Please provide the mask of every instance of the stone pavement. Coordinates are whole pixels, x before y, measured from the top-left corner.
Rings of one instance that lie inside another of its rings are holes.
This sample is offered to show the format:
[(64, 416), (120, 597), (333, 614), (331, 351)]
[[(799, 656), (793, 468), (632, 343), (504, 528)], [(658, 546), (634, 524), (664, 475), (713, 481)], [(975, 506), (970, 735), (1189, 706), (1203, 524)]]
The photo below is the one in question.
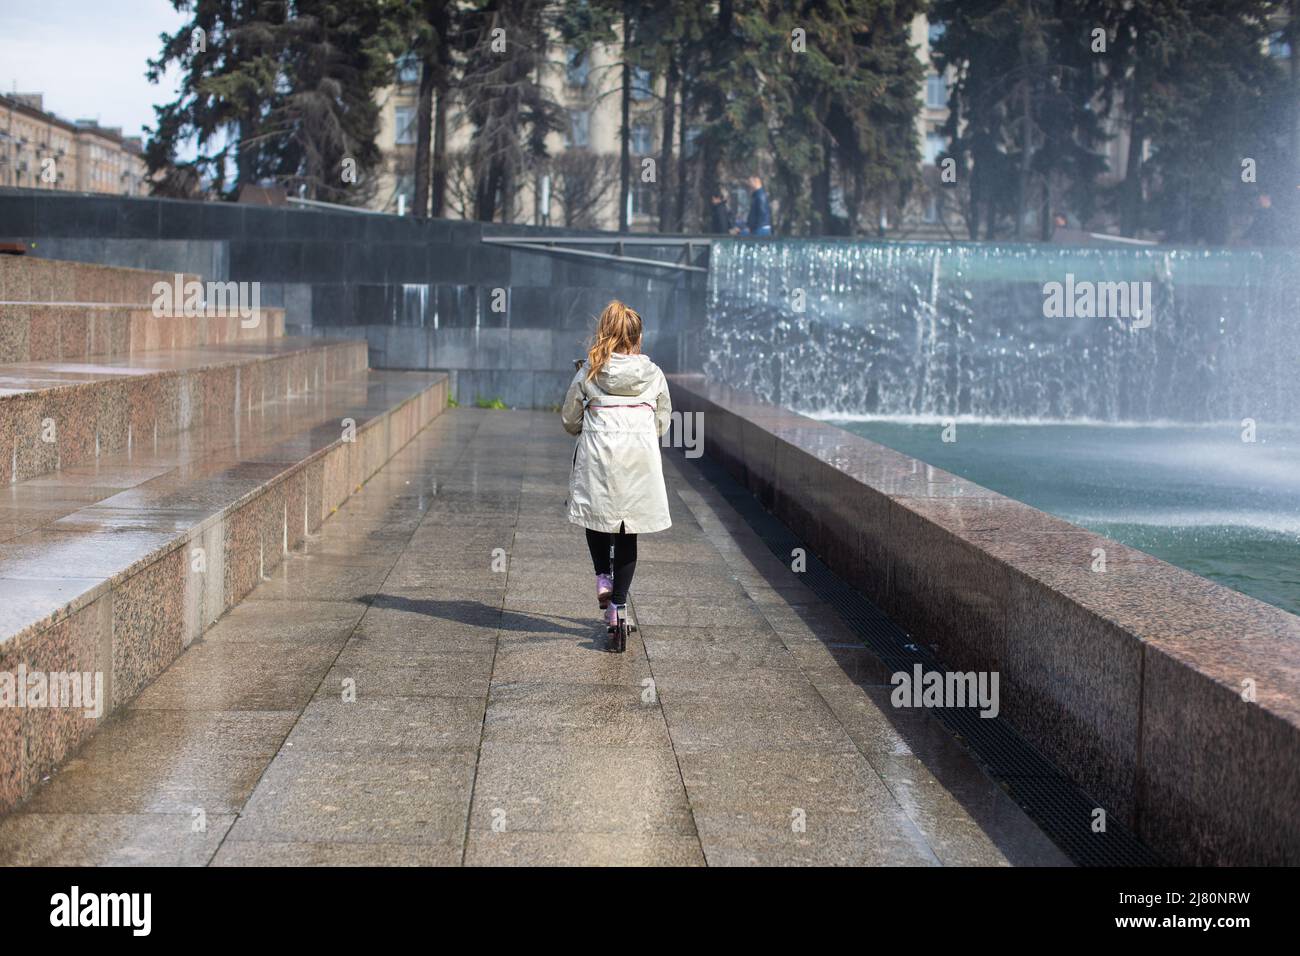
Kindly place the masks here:
[(553, 414), (453, 409), (440, 416), (325, 523), (320, 532), (94, 735), (81, 752), (0, 825), (0, 864), (472, 864), (748, 864), (1055, 865), (1069, 862), (932, 717), (889, 707), (887, 675), (840, 620), (773, 555), (679, 450), (664, 453), (674, 528), (642, 539), (632, 604), (639, 627), (623, 656), (606, 654), (583, 535), (562, 514), (572, 444)]

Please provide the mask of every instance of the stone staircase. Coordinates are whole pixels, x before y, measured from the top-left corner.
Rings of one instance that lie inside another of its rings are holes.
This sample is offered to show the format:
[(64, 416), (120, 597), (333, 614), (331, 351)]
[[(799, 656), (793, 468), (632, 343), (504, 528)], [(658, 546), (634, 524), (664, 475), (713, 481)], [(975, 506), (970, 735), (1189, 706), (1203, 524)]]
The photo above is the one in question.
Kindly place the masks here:
[(197, 277), (0, 255), (0, 814), (20, 802), (108, 717), (156, 677), (200, 634), (261, 581), (356, 489), (447, 406), (447, 383), (442, 373), (371, 371), (364, 342), (285, 337), (283, 310), (261, 308), (255, 322), (238, 315), (154, 315), (154, 284)]

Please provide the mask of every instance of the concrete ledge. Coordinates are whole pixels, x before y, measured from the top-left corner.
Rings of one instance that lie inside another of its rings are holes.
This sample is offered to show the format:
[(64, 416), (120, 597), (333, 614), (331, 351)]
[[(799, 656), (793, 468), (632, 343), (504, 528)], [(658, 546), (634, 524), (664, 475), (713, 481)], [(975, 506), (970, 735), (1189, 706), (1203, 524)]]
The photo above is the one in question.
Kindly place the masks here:
[[(250, 591), (375, 472), (447, 406), (447, 377), (435, 373), (363, 373), (354, 383), (338, 385), (333, 396), (309, 403), (293, 402), (285, 417), (260, 430), (249, 423), (236, 456), (221, 444), (205, 459), (191, 459), (182, 436), (168, 453), (178, 462), (173, 471), (125, 494), (70, 515), (45, 536), (45, 566), (77, 553), (105, 555), (98, 570), (86, 569), (87, 577), (40, 577), (28, 553), (10, 554), (11, 544), (0, 545), (0, 579), (9, 564), (19, 579), (0, 581), (0, 673), (103, 673), (105, 708), (100, 717), (88, 719), (80, 708), (0, 707), (0, 813), (7, 812), (78, 748), (106, 716), (130, 701), (197, 637)], [(165, 510), (181, 499), (199, 503), (192, 517), (162, 531), (182, 513)], [(341, 415), (356, 420), (355, 440), (345, 440), (338, 429)], [(145, 530), (121, 519), (130, 510), (159, 530)], [(194, 565), (195, 548), (203, 548), (202, 567)]]
[[(693, 375), (670, 375), (674, 409), (703, 414), (705, 453), (722, 464), (836, 571), (872, 599), (953, 669), (999, 671), (1002, 715), (1104, 807), (1170, 859), (1187, 864), (1300, 864), (1300, 618), (872, 442)], [(1093, 572), (1094, 551), (1105, 550), (1106, 571)]]

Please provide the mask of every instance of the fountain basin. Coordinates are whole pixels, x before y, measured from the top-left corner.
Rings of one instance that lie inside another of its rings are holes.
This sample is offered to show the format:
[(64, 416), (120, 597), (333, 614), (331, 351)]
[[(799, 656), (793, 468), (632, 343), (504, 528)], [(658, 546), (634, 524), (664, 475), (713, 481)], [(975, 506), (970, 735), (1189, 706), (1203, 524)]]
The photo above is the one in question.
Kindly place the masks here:
[(1300, 608), (1300, 427), (1268, 424), (1244, 442), (1239, 424), (1024, 422), (871, 418), (830, 419), (832, 424), (926, 462), (1295, 614)]

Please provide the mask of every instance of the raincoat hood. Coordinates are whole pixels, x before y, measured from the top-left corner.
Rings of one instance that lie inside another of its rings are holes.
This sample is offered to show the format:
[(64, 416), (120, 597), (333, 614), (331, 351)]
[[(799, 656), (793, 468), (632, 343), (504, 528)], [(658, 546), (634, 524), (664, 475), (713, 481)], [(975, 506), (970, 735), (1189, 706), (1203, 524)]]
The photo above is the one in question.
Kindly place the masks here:
[(651, 387), (659, 373), (657, 366), (644, 354), (631, 355), (613, 352), (594, 379), (596, 385), (603, 391), (611, 395), (630, 396), (643, 394)]

